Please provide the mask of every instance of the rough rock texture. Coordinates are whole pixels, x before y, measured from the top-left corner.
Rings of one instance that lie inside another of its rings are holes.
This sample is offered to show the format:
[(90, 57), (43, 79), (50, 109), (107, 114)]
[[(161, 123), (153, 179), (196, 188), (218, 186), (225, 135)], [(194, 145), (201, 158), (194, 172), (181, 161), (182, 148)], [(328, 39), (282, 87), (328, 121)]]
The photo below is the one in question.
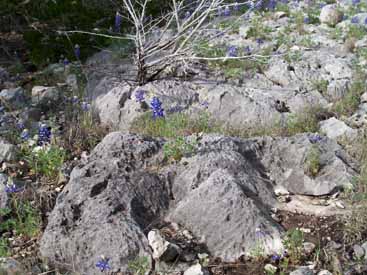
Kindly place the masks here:
[(297, 270), (291, 272), (290, 275), (313, 275), (313, 271), (309, 268), (307, 267), (300, 267), (296, 269)]
[(23, 88), (19, 87), (18, 88), (10, 89), (5, 89), (0, 92), (0, 101), (4, 101), (8, 106), (11, 109), (15, 109), (19, 108), (24, 107), (26, 96), (25, 98), (25, 93)]
[(81, 274), (98, 274), (95, 268), (95, 264), (101, 254), (110, 258), (113, 271), (126, 271), (128, 261), (139, 255), (146, 255), (151, 252), (146, 235), (160, 219), (177, 224), (191, 232), (207, 249), (212, 256), (232, 261), (243, 255), (249, 254), (260, 243), (266, 253), (280, 252), (283, 248), (281, 241), (282, 228), (270, 217), (270, 209), (277, 203), (273, 188), (277, 185), (283, 185), (292, 192), (314, 195), (327, 194), (335, 189), (348, 183), (353, 174), (347, 163), (349, 159), (335, 142), (325, 137), (320, 141), (322, 169), (316, 179), (311, 179), (305, 175), (303, 163), (306, 152), (312, 145), (307, 134), (300, 135), (290, 138), (269, 138), (243, 139), (204, 134), (197, 142), (195, 154), (188, 155), (175, 165), (161, 166), (163, 156), (160, 143), (155, 140), (116, 132), (110, 134), (97, 146), (83, 165), (74, 169), (69, 183), (59, 196), (42, 239), (40, 249), (43, 256), (51, 260), (67, 265), (73, 262)]
[(150, 161), (150, 157), (158, 151), (159, 146), (157, 142), (152, 140), (139, 138), (131, 135), (124, 136), (120, 133), (111, 133), (95, 148), (84, 167), (76, 168), (72, 172), (70, 181), (58, 198), (54, 209), (50, 216), (48, 225), (41, 240), (40, 248), (41, 254), (51, 260), (69, 265), (73, 263), (79, 273), (91, 275), (101, 273), (94, 266), (102, 254), (109, 258), (112, 271), (126, 271), (128, 262), (138, 256), (149, 255), (150, 249), (144, 231), (168, 207), (168, 195), (163, 184), (155, 173), (147, 171), (143, 172), (143, 168), (148, 168)]
[(188, 268), (184, 273), (184, 275), (209, 275), (210, 273), (207, 269), (207, 268), (202, 267), (201, 264), (196, 264)]
[[(0, 208), (5, 208), (7, 206), (8, 196), (6, 192), (5, 191), (5, 185), (7, 182), (7, 176), (5, 174), (1, 174), (0, 172)], [(1, 221), (1, 216), (0, 218), (0, 223)]]
[[(344, 187), (351, 187), (353, 178), (356, 174), (352, 167), (347, 164), (351, 161), (346, 154), (336, 142), (325, 137), (315, 144), (311, 143), (311, 135), (303, 134), (299, 134), (295, 136), (287, 138), (264, 138), (264, 147), (262, 151), (263, 157), (262, 162), (265, 167), (267, 167), (270, 178), (275, 181), (277, 185), (281, 185), (287, 188), (287, 190), (295, 194), (314, 195), (325, 195)], [(319, 162), (321, 167), (316, 177), (310, 177), (305, 171), (305, 161), (312, 146), (318, 146), (320, 153)]]
[(321, 23), (324, 23), (331, 26), (334, 26), (341, 21), (343, 17), (343, 13), (339, 11), (338, 6), (334, 4), (328, 4), (330, 5), (325, 5), (321, 10), (321, 12), (319, 18)]
[(152, 253), (153, 258), (157, 260), (168, 261), (173, 261), (180, 254), (180, 250), (178, 246), (167, 241), (162, 236), (159, 231), (160, 230), (153, 230), (148, 233), (148, 239), (150, 247), (153, 249), (153, 255)]
[(320, 131), (326, 134), (326, 136), (332, 139), (336, 139), (344, 136), (348, 138), (352, 138), (357, 136), (357, 130), (354, 129), (345, 124), (345, 122), (339, 120), (334, 117), (330, 118), (330, 119), (320, 122)]
[(9, 275), (23, 275), (27, 273), (22, 265), (22, 264), (15, 260), (11, 258), (0, 258), (0, 274)]
[(198, 154), (189, 159), (185, 159), (185, 165), (177, 170), (177, 175), (172, 183), (172, 194), (174, 198), (168, 218), (177, 223), (181, 224), (204, 242), (213, 256), (220, 257), (226, 260), (234, 260), (242, 255), (250, 253), (258, 241), (256, 230), (265, 232), (261, 242), (266, 253), (279, 252), (282, 248), (280, 237), (281, 230), (272, 219), (269, 214), (269, 210), (276, 201), (272, 189), (272, 185), (262, 174), (263, 168), (256, 158), (257, 142), (214, 136), (206, 136), (201, 140)]
[(16, 147), (13, 145), (8, 143), (4, 140), (0, 138), (0, 163), (7, 161), (14, 160), (16, 156)]
[(54, 87), (34, 86), (32, 89), (32, 103), (39, 104), (47, 104), (57, 102), (60, 97), (60, 92), (58, 88)]

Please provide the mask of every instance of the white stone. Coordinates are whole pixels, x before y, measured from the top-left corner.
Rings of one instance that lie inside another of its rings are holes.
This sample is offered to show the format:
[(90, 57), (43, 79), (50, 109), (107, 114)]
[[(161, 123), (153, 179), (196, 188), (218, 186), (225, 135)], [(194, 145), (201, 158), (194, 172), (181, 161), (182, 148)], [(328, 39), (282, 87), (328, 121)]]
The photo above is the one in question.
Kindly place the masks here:
[(196, 264), (187, 269), (184, 273), (184, 275), (209, 275), (209, 274), (208, 270), (204, 268), (199, 264)]
[(328, 4), (330, 5), (325, 5), (322, 9), (319, 18), (320, 22), (331, 26), (335, 26), (337, 23), (341, 22), (343, 17), (343, 13), (340, 11), (338, 9), (337, 5), (333, 4)]

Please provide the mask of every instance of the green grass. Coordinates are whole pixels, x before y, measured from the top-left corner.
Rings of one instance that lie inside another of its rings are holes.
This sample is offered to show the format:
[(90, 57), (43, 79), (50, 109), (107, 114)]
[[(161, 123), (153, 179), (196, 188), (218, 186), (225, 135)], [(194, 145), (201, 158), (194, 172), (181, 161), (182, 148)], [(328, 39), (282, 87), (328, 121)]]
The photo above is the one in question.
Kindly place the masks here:
[(327, 80), (321, 79), (319, 79), (312, 82), (312, 88), (317, 91), (320, 92), (320, 93), (325, 95), (326, 94), (329, 83)]
[(43, 176), (49, 180), (56, 180), (60, 174), (60, 172), (66, 158), (66, 152), (61, 148), (55, 145), (51, 145), (43, 147), (39, 148), (39, 150), (35, 150), (31, 147), (23, 146), (23, 159), (26, 160), (32, 172), (38, 176)]
[(164, 144), (163, 149), (164, 155), (167, 160), (173, 159), (174, 160), (179, 161), (183, 156), (194, 153), (196, 142), (186, 140), (183, 136), (179, 136), (179, 137)]
[(357, 109), (360, 103), (360, 97), (365, 91), (366, 90), (365, 85), (363, 80), (355, 80), (351, 85), (346, 95), (340, 100), (336, 102), (332, 108), (332, 110), (340, 116), (349, 116), (353, 114)]
[(283, 241), (283, 244), (288, 253), (289, 257), (290, 260), (293, 265), (300, 263), (302, 258), (303, 253), (303, 249), (304, 235), (302, 231), (298, 229), (292, 229), (287, 232)]
[(313, 145), (308, 152), (307, 156), (306, 157), (304, 167), (306, 175), (307, 174), (312, 177), (316, 177), (319, 172), (321, 168), (320, 161), (320, 154), (321, 154), (320, 150), (317, 145)]

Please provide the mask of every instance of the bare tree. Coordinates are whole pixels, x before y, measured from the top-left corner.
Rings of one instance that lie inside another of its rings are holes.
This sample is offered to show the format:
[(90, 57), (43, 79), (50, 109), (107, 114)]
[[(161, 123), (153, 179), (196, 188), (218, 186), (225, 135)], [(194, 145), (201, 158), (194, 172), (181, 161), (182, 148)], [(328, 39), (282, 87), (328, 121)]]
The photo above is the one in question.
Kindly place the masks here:
[[(193, 44), (205, 37), (213, 39), (213, 36), (209, 37), (207, 28), (209, 28), (213, 17), (231, 7), (246, 4), (250, 6), (249, 11), (236, 20), (241, 20), (249, 12), (253, 9), (259, 6), (262, 0), (250, 0), (245, 2), (228, 4), (225, 0), (170, 0), (170, 10), (155, 18), (151, 18), (148, 14), (148, 7), (149, 3), (156, 0), (122, 0), (122, 13), (117, 15), (132, 24), (132, 33), (125, 36), (109, 35), (78, 31), (69, 31), (97, 35), (117, 39), (127, 39), (133, 41), (135, 48), (134, 62), (137, 67), (137, 83), (141, 85), (155, 78), (168, 66), (177, 62), (182, 62), (188, 60), (207, 60), (211, 58), (195, 56)], [(247, 54), (246, 56), (230, 56), (216, 57), (215, 60), (237, 58), (235, 59), (250, 58)]]

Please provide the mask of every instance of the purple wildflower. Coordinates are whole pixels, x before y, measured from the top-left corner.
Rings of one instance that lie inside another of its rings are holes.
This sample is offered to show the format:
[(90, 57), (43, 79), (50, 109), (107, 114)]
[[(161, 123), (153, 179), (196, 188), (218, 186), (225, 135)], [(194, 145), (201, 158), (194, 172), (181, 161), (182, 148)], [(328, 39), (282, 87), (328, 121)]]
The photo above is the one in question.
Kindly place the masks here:
[(316, 135), (313, 135), (309, 137), (309, 141), (312, 143), (316, 143), (322, 140), (322, 137), (318, 134), (314, 134)]
[(234, 11), (239, 11), (239, 6), (238, 2), (235, 2), (234, 6), (233, 7)]
[(162, 107), (162, 102), (157, 97), (153, 97), (153, 98), (150, 104), (153, 114), (153, 118), (155, 119), (160, 117), (164, 117), (164, 109)]
[(236, 57), (238, 54), (238, 48), (235, 46), (230, 46), (228, 49), (228, 53), (227, 53), (229, 57)]
[(177, 106), (170, 107), (167, 112), (170, 113), (179, 113), (183, 111), (185, 109), (181, 106), (179, 105), (175, 105)]
[(231, 14), (231, 12), (229, 6), (226, 6), (224, 10), (224, 16), (230, 16)]
[(281, 255), (275, 254), (273, 256), (272, 254), (271, 260), (275, 262), (279, 261), (281, 259)]
[(104, 272), (110, 270), (111, 268), (109, 264), (109, 261), (110, 259), (102, 257), (101, 260), (100, 260), (96, 263), (96, 267), (99, 268), (101, 272)]
[(21, 191), (23, 189), (18, 187), (12, 182), (10, 183), (8, 183), (5, 187), (5, 192), (8, 193), (16, 193)]
[(30, 138), (30, 134), (28, 129), (23, 129), (23, 130), (20, 136), (23, 141), (25, 141), (29, 139)]
[(121, 28), (122, 18), (121, 14), (117, 11), (115, 17), (115, 32), (120, 32)]
[(251, 50), (250, 46), (245, 46), (244, 49), (245, 54), (251, 54)]
[(207, 109), (209, 106), (209, 102), (208, 101), (204, 101), (201, 103), (201, 107), (202, 106)]
[(356, 16), (355, 16), (351, 19), (351, 23), (356, 24), (360, 23), (359, 22), (359, 18)]
[(70, 64), (70, 62), (66, 57), (63, 61), (63, 64), (66, 66)]
[(259, 46), (264, 43), (263, 39), (259, 38), (257, 39), (256, 40), (256, 41)]
[(85, 112), (89, 111), (91, 106), (88, 102), (84, 101), (82, 102), (81, 103), (81, 109)]
[(73, 96), (70, 100), (72, 104), (76, 104), (80, 101), (79, 100), (77, 96)]
[(135, 92), (135, 96), (136, 102), (139, 102), (140, 103), (144, 101), (144, 99), (145, 91), (143, 90), (138, 90)]
[(319, 7), (322, 9), (326, 4), (324, 3), (320, 3)]
[(360, 2), (360, 0), (352, 0), (352, 4), (354, 5), (358, 5)]
[(305, 24), (309, 24), (310, 22), (310, 18), (309, 17), (305, 17), (303, 21)]
[(191, 12), (190, 11), (186, 11), (184, 19), (186, 20), (190, 18), (191, 14)]
[(364, 21), (364, 24), (367, 25), (367, 16)]
[(51, 139), (51, 127), (49, 127), (45, 124), (41, 124), (39, 127), (38, 132), (38, 145), (43, 145), (49, 143), (50, 143)]
[(16, 122), (16, 126), (19, 130), (23, 130), (25, 127), (24, 122), (21, 120), (20, 120)]
[(267, 8), (270, 10), (274, 10), (275, 9), (277, 4), (276, 0), (269, 0), (268, 3)]
[(74, 53), (77, 59), (79, 60), (80, 58), (81, 52), (80, 51), (80, 47), (77, 43), (74, 47)]

